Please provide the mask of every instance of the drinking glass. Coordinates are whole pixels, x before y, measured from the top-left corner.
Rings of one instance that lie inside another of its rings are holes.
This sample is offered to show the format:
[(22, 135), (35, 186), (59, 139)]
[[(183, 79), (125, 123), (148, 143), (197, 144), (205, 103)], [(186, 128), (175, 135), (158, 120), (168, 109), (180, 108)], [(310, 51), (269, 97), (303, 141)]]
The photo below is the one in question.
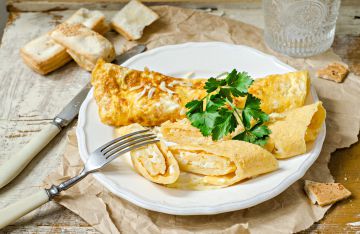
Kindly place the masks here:
[(274, 50), (287, 55), (295, 57), (306, 57), (321, 53), (329, 49), (333, 42), (335, 33), (336, 22), (340, 6), (341, 0), (263, 0), (263, 4), (265, 27), (264, 34), (267, 45)]

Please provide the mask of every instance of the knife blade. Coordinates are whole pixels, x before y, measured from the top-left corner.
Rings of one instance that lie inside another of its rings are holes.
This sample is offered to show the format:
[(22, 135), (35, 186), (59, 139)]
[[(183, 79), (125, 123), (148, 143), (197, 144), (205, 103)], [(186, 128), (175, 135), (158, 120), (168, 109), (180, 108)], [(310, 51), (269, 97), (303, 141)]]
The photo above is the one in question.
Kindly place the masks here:
[(141, 44), (136, 46), (135, 46), (125, 52), (125, 53), (118, 56), (115, 59), (112, 63), (114, 63), (120, 65), (130, 58), (146, 50), (146, 46)]
[[(79, 112), (80, 107), (82, 103), (85, 99), (91, 87), (89, 82), (62, 110), (53, 120), (52, 123), (47, 126), (43, 129), (28, 143), (20, 150), (15, 154), (8, 159), (4, 164), (0, 166), (0, 189), (6, 185), (15, 178), (44, 147), (59, 133), (62, 129), (70, 124), (72, 120), (76, 118)], [(115, 63), (120, 64), (137, 54), (143, 52), (147, 48), (143, 45), (138, 45), (117, 57)]]

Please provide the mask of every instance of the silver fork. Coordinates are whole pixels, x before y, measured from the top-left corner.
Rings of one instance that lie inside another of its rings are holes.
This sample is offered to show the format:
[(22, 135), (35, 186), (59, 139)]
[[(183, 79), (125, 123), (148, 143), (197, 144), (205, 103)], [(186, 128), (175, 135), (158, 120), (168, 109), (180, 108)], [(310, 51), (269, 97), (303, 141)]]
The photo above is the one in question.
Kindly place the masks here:
[(82, 171), (76, 176), (58, 185), (53, 185), (48, 189), (44, 189), (32, 195), (6, 207), (0, 210), (0, 229), (14, 222), (21, 217), (51, 200), (61, 192), (68, 189), (91, 173), (99, 170), (119, 156), (128, 152), (146, 145), (155, 143), (159, 141), (153, 133), (146, 133), (150, 130), (142, 130), (140, 131), (134, 132), (115, 139), (103, 145), (91, 153), (84, 166)]

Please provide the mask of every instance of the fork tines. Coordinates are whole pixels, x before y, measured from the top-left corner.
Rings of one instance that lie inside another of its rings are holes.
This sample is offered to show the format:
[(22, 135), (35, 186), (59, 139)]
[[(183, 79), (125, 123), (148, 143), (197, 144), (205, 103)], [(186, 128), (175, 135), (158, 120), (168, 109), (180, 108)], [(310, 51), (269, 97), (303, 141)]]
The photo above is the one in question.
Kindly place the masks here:
[(157, 136), (151, 133), (147, 133), (150, 130), (142, 130), (135, 132), (119, 137), (104, 145), (100, 148), (100, 151), (107, 159), (111, 157), (116, 157), (120, 155), (135, 149), (151, 144), (155, 143), (159, 141), (160, 140), (156, 139)]

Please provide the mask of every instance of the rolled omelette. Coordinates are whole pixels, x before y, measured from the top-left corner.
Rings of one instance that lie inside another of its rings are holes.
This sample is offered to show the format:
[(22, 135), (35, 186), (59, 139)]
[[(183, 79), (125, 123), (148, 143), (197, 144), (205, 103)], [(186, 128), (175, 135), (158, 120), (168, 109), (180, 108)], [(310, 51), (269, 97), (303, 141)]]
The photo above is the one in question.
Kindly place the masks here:
[[(183, 145), (211, 144), (215, 142), (210, 138), (212, 137), (207, 137), (203, 136), (198, 128), (192, 126), (188, 119), (184, 119), (174, 122), (167, 121), (160, 126), (160, 131), (164, 139), (168, 141)], [(222, 139), (217, 141), (231, 140), (235, 136), (242, 132), (244, 128), (239, 124), (238, 127), (232, 133), (227, 135)], [(262, 147), (272, 153), (274, 147), (273, 142), (269, 141)]]
[[(128, 125), (132, 123), (138, 123), (144, 126), (158, 126), (167, 121), (173, 122), (186, 118), (186, 110), (185, 105), (192, 100), (198, 100), (206, 96), (206, 91), (203, 87), (207, 79), (186, 79), (170, 77), (147, 69), (140, 71), (105, 62), (100, 58), (92, 72), (91, 82), (94, 88), (94, 95), (98, 108), (100, 119), (103, 123), (117, 127)], [(266, 113), (277, 112), (283, 112), (303, 105), (307, 94), (310, 83), (308, 73), (303, 71), (278, 75), (274, 75), (256, 80), (249, 89), (249, 92), (261, 100), (261, 107)], [(244, 104), (244, 97), (234, 98), (236, 106), (241, 108)]]
[(260, 106), (263, 111), (268, 114), (273, 113), (279, 113), (303, 106), (305, 102), (307, 95), (310, 89), (310, 79), (308, 71), (298, 71), (282, 74), (276, 74), (267, 76), (263, 78), (258, 79), (257, 78), (249, 88), (249, 93), (253, 95), (261, 100), (261, 104)]
[[(179, 166), (176, 160), (172, 154), (168, 149), (164, 143), (161, 141), (155, 144), (151, 144), (132, 151), (130, 152), (131, 160), (136, 171), (141, 175), (147, 179), (153, 182), (160, 184), (170, 184), (175, 182), (178, 178), (180, 173)], [(138, 124), (132, 124), (127, 126), (115, 129), (115, 133), (117, 137), (122, 136), (126, 134), (145, 129), (145, 128)]]
[(245, 179), (250, 178), (276, 170), (278, 167), (278, 162), (272, 154), (259, 146), (242, 141), (229, 140), (227, 141), (215, 142), (211, 144), (207, 144), (195, 146), (181, 145), (170, 146), (169, 149), (177, 160), (182, 171), (189, 172), (204, 176), (202, 182), (205, 184), (219, 186), (223, 187), (231, 185)]
[(147, 70), (143, 71), (139, 71), (131, 69), (99, 60), (92, 74), (91, 82), (94, 87), (94, 96), (98, 106), (98, 110), (101, 121), (106, 124), (114, 126), (121, 126), (128, 125), (132, 123), (138, 123), (144, 126), (156, 126), (168, 120), (173, 121), (184, 118), (186, 113), (185, 104), (195, 99), (199, 99), (205, 96), (206, 92), (203, 87), (206, 80), (202, 79), (184, 79), (171, 77), (155, 72)]
[(307, 143), (315, 140), (321, 128), (326, 116), (326, 111), (322, 105), (322, 102), (318, 102), (291, 110), (285, 113), (283, 118), (269, 124), (268, 126), (272, 133), (270, 135), (270, 140), (274, 145), (274, 150), (273, 152), (276, 158), (281, 159), (287, 158), (302, 154), (307, 151)]

